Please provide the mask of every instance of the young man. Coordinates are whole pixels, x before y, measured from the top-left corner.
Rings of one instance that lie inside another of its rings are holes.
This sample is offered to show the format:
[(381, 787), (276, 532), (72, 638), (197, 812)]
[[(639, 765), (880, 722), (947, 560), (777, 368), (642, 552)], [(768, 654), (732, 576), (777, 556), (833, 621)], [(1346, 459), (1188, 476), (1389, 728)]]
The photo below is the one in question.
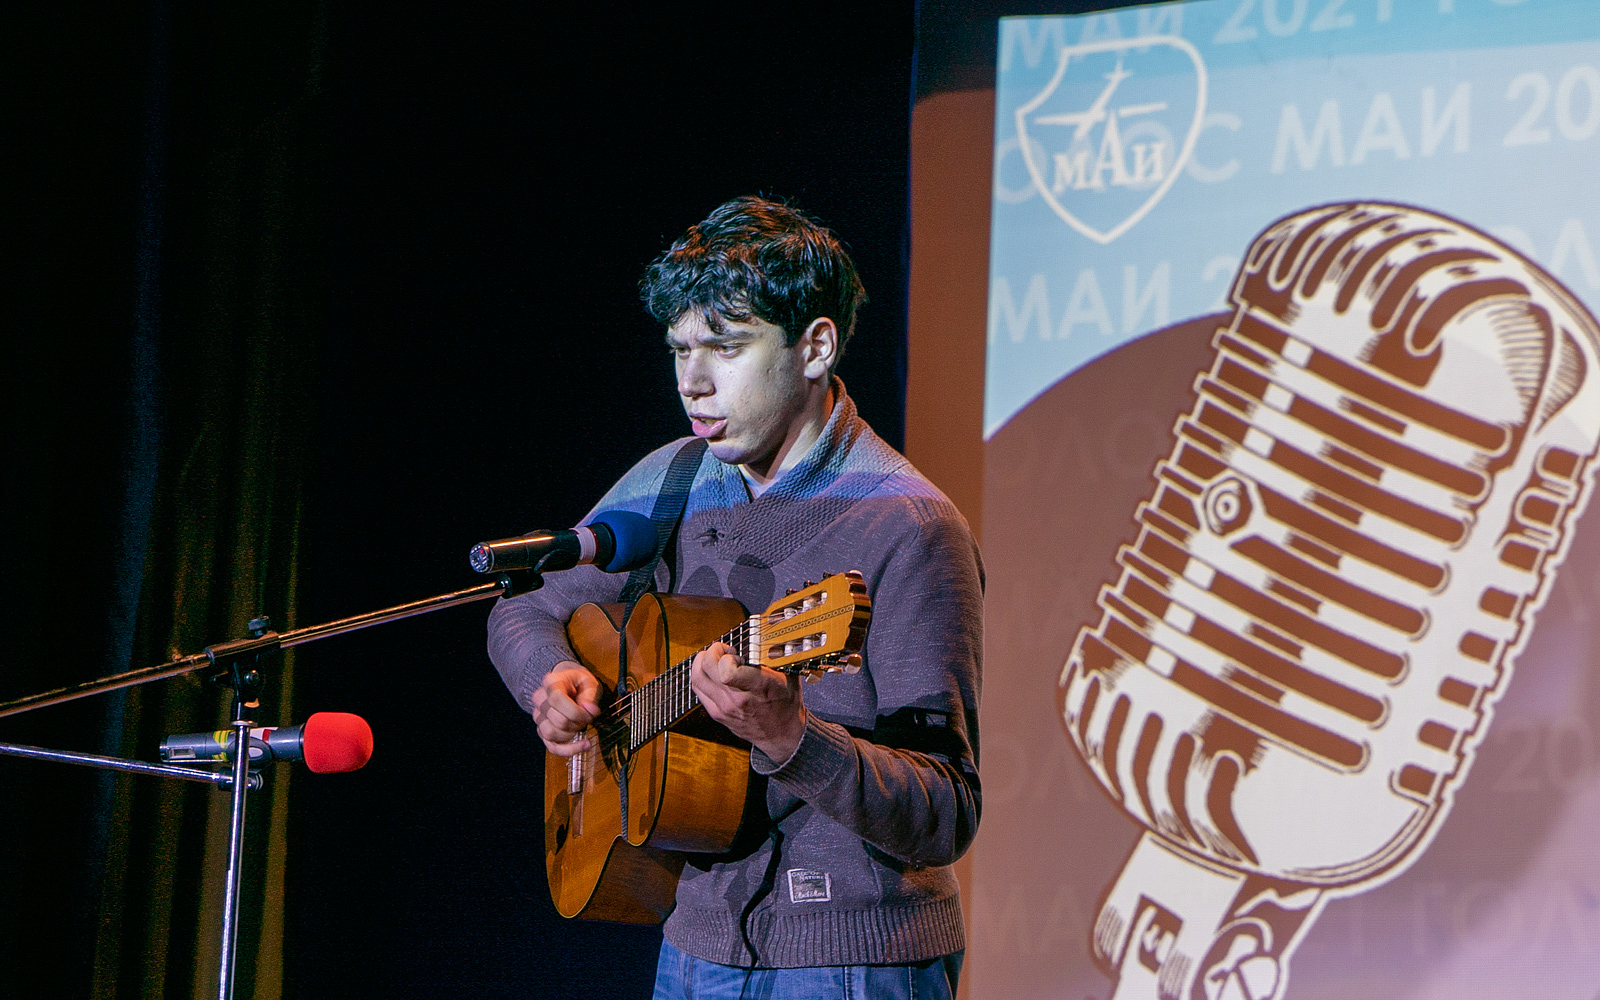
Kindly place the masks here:
[[(653, 263), (642, 282), (646, 306), (666, 327), (680, 394), (694, 434), (709, 443), (693, 482), (670, 567), (658, 568), (657, 585), (684, 593), (736, 597), (748, 610), (762, 610), (785, 591), (845, 570), (861, 570), (874, 604), (862, 671), (807, 687), (772, 670), (744, 664), (720, 643), (694, 658), (691, 687), (709, 715), (751, 744), (750, 766), (765, 778), (766, 823), (726, 856), (691, 856), (681, 876), (659, 963), (656, 997), (936, 996), (953, 994), (964, 941), (956, 881), (949, 867), (967, 848), (978, 824), (977, 727), (981, 653), (981, 564), (969, 529), (950, 502), (864, 423), (833, 371), (866, 295), (847, 254), (829, 231), (784, 204), (744, 197), (722, 205)], [(490, 619), (489, 653), (515, 698), (532, 713), (548, 750), (567, 757), (588, 746), (585, 729), (599, 711), (600, 686), (565, 644), (564, 622), (583, 602), (617, 601), (624, 579), (584, 567), (550, 576), (542, 590), (498, 604)], [(645, 456), (596, 506), (649, 513), (680, 440)]]

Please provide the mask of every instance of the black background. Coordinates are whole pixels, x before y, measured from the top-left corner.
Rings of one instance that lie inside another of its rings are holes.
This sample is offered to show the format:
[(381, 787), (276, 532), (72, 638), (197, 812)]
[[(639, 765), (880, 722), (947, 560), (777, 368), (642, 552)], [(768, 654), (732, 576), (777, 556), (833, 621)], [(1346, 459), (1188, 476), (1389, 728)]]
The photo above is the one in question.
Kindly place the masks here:
[[(909, 2), (834, 9), (796, 3), (598, 7), (578, 18), (530, 6), (288, 4), (268, 35), (243, 5), (63, 5), (8, 18), (20, 127), (6, 203), (11, 249), (7, 385), (5, 571), (23, 596), (7, 604), (5, 696), (128, 667), (127, 573), (139, 570), (126, 484), (154, 468), (171, 389), (195, 374), (190, 334), (209, 300), (201, 230), (230, 224), (187, 196), (211, 170), (218, 130), (269, 128), (287, 92), (309, 110), (294, 161), (299, 241), (279, 278), (304, 310), (312, 349), (283, 359), (312, 425), (299, 564), (302, 601), (291, 623), (304, 625), (474, 584), (464, 554), (476, 540), (574, 522), (645, 451), (686, 432), (659, 329), (637, 305), (637, 279), (645, 263), (723, 199), (755, 191), (790, 198), (834, 228), (851, 248), (871, 297), (840, 371), (866, 418), (894, 444), (903, 438), (908, 160), (914, 14)], [(660, 931), (560, 921), (547, 901), (541, 853), (541, 748), (485, 657), (482, 603), (298, 649), (294, 716), (335, 709), (367, 716), (377, 741), (372, 764), (354, 775), (293, 777), (286, 894), (286, 997), (647, 996)], [(0, 905), (4, 981), (37, 996), (84, 996), (95, 934), (96, 852), (104, 846), (106, 786), (90, 772), (0, 761)], [(0, 740), (102, 750), (106, 705), (84, 702), (5, 721)], [(227, 365), (203, 373), (226, 383)]]

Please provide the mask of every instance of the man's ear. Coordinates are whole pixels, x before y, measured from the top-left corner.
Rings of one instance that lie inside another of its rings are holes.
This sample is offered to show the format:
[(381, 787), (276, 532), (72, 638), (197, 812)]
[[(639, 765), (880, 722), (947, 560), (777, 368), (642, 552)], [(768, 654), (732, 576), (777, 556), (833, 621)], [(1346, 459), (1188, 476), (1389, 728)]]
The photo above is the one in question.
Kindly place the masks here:
[(802, 350), (804, 376), (809, 379), (826, 379), (838, 356), (839, 332), (832, 318), (820, 317), (810, 323), (797, 342), (797, 346)]

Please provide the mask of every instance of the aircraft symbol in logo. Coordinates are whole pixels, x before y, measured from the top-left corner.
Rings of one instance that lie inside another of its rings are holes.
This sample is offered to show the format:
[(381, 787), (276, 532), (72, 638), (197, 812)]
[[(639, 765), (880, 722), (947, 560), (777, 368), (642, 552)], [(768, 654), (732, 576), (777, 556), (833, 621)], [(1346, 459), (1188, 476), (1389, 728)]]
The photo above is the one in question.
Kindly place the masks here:
[[(1054, 211), (1074, 229), (1100, 244), (1109, 244), (1143, 218), (1166, 194), (1191, 155), (1203, 116), (1206, 97), (1206, 70), (1197, 51), (1187, 41), (1173, 35), (1091, 43), (1062, 49), (1057, 70), (1047, 87), (1015, 113), (1021, 149), (1034, 185)], [(1171, 80), (1173, 67), (1193, 70), (1194, 87), (1177, 101), (1144, 99), (1113, 103), (1125, 83), (1136, 76), (1125, 64), (1130, 53), (1157, 67), (1155, 74)], [(1074, 64), (1087, 68), (1098, 54), (1116, 55), (1115, 67), (1101, 76), (1105, 84), (1088, 108), (1059, 110), (1045, 106), (1066, 103), (1062, 83)], [(1177, 148), (1167, 121), (1188, 111), (1187, 132), (1181, 148)], [(1100, 201), (1088, 202), (1085, 193), (1102, 196)]]

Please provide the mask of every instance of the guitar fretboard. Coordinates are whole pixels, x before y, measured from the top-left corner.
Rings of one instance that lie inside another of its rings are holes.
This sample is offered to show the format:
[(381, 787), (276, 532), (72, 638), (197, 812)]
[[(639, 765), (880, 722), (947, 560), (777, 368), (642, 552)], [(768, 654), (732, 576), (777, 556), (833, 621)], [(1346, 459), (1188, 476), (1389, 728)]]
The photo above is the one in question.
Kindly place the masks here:
[[(730, 646), (745, 664), (770, 667), (785, 673), (813, 675), (824, 669), (855, 670), (861, 661), (853, 654), (860, 649), (871, 611), (859, 573), (837, 574), (775, 602), (764, 614), (751, 615), (719, 639)], [(693, 712), (699, 703), (690, 685), (692, 655), (661, 671), (658, 675), (633, 690), (621, 693), (595, 723), (599, 750), (608, 762), (633, 753)], [(580, 764), (572, 764), (570, 780), (575, 788), (581, 784)]]
[[(663, 671), (653, 679), (618, 698), (611, 710), (615, 723), (626, 724), (627, 751), (632, 753), (681, 720), (697, 707), (698, 701), (690, 685), (690, 671), (694, 657), (690, 656)], [(717, 640), (734, 647), (744, 664), (760, 665), (760, 615), (753, 615)], [(620, 724), (615, 737), (622, 736)]]

